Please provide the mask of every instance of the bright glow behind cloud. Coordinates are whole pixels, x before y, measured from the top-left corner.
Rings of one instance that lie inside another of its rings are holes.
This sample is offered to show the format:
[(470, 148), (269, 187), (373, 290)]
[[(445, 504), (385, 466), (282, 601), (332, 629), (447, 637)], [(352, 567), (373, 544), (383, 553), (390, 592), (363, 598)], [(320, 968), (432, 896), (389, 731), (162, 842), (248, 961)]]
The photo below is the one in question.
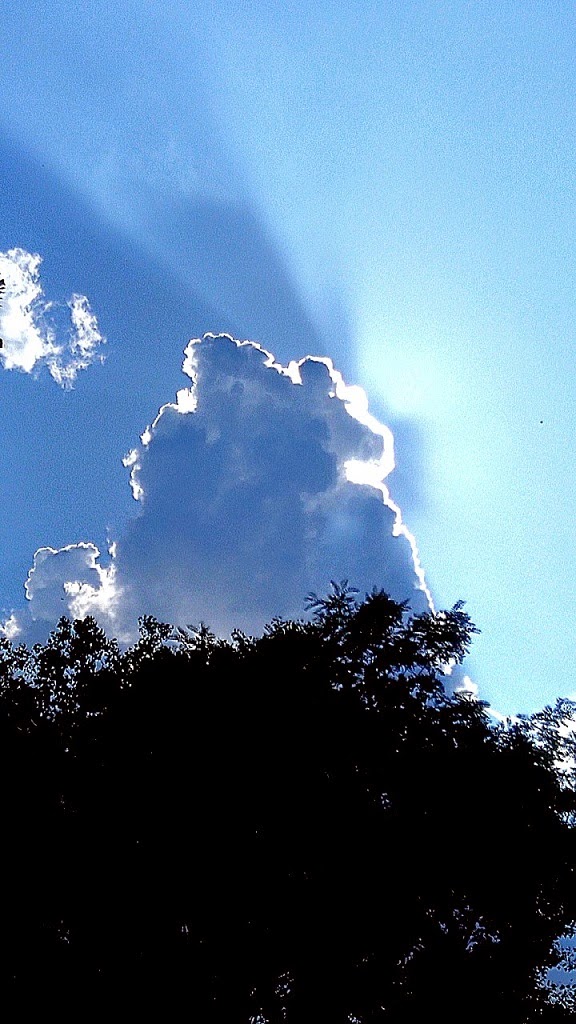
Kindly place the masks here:
[(53, 378), (63, 388), (72, 387), (77, 374), (97, 359), (103, 360), (98, 348), (106, 342), (99, 330), (97, 321), (85, 296), (75, 294), (65, 305), (45, 300), (39, 272), (41, 257), (18, 247), (0, 253), (0, 277), (5, 279), (6, 289), (0, 310), (0, 335), (3, 340), (0, 356), (5, 369), (15, 369), (28, 373), (45, 364)]

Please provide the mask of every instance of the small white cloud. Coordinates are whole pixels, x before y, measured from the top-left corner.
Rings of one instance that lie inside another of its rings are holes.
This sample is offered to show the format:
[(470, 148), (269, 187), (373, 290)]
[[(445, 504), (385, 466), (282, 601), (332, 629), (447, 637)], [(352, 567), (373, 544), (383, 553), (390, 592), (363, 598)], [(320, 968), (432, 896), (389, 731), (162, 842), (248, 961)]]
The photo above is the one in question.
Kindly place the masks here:
[(21, 627), (15, 614), (13, 612), (6, 621), (0, 625), (0, 635), (4, 636), (7, 640), (12, 640), (18, 637), (22, 631)]
[(475, 699), (478, 698), (479, 692), (479, 687), (468, 675), (464, 675), (454, 690), (455, 693)]
[(113, 560), (108, 568), (100, 565), (100, 551), (94, 544), (82, 542), (59, 549), (44, 546), (35, 552), (33, 565), (24, 584), (30, 617), (35, 621), (41, 620), (53, 624), (64, 614), (74, 618), (82, 618), (91, 613), (113, 625), (120, 596), (120, 591), (116, 583), (116, 569)]
[(98, 348), (105, 342), (86, 297), (76, 294), (64, 305), (45, 300), (39, 272), (41, 257), (19, 248), (0, 253), (0, 276), (5, 282), (5, 291), (0, 308), (0, 335), (3, 340), (0, 356), (5, 369), (14, 369), (30, 373), (37, 367), (46, 365), (53, 379), (64, 388), (71, 387), (78, 373), (97, 359), (103, 360)]

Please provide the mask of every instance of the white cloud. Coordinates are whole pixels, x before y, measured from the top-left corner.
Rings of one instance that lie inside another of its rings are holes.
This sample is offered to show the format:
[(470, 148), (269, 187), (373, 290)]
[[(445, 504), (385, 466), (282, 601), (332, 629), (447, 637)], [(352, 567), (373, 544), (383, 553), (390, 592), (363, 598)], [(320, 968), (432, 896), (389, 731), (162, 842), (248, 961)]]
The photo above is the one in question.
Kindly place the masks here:
[(14, 640), (21, 634), (22, 630), (16, 615), (12, 613), (5, 622), (0, 624), (0, 635), (9, 640)]
[(0, 278), (4, 278), (6, 289), (0, 307), (0, 335), (3, 340), (0, 356), (5, 369), (16, 369), (30, 374), (36, 367), (46, 365), (53, 379), (62, 387), (71, 387), (78, 373), (97, 359), (103, 360), (98, 348), (105, 342), (86, 297), (76, 294), (64, 305), (46, 300), (40, 279), (39, 269), (42, 261), (38, 254), (31, 254), (19, 247), (0, 253)]
[(176, 402), (165, 404), (125, 460), (139, 511), (110, 551), (111, 563), (104, 569), (94, 544), (76, 544), (62, 549), (40, 548), (25, 586), (33, 621), (54, 622), (63, 613), (80, 616), (91, 613), (120, 638), (132, 635), (139, 614), (148, 613), (181, 625), (205, 620), (223, 634), (236, 626), (255, 632), (275, 615), (299, 616), (309, 590), (326, 591), (330, 580), (346, 577), (363, 591), (380, 585), (398, 599), (411, 599), (418, 611), (428, 606), (418, 552), (384, 483), (394, 467), (393, 435), (370, 415), (362, 389), (348, 387), (328, 360), (308, 358), (283, 368), (256, 343), (238, 342), (227, 336), (208, 335), (190, 342), (185, 352), (184, 368), (192, 385), (178, 392)]
[(473, 681), (470, 676), (465, 674), (457, 683), (453, 692), (474, 699), (478, 698), (479, 694), (479, 688), (476, 682)]
[(116, 569), (113, 562), (107, 567), (101, 566), (99, 549), (93, 543), (81, 542), (58, 549), (43, 547), (36, 551), (33, 564), (24, 586), (28, 603), (27, 610), (30, 618), (35, 622), (42, 621), (52, 625), (64, 614), (74, 618), (82, 618), (88, 614), (93, 614), (100, 618), (109, 628), (115, 625), (121, 591), (116, 582)]

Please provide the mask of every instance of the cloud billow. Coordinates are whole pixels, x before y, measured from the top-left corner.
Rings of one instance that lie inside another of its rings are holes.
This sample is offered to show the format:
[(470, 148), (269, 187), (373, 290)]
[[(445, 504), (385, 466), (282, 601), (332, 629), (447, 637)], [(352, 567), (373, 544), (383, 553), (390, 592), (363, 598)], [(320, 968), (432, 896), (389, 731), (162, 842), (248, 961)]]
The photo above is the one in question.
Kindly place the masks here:
[[(363, 591), (378, 585), (420, 610), (427, 606), (413, 539), (401, 522), (400, 512), (388, 495), (384, 479), (394, 466), (391, 433), (370, 417), (363, 391), (346, 386), (329, 361), (309, 358), (283, 368), (257, 344), (209, 334), (188, 344), (183, 367), (192, 384), (178, 393), (176, 402), (165, 405), (125, 461), (139, 511), (114, 547), (111, 567), (101, 569), (94, 546), (84, 545), (75, 556), (83, 568), (77, 581), (66, 570), (73, 560), (72, 547), (36, 559), (35, 593), (27, 586), (31, 617), (45, 616), (42, 575), (50, 576), (50, 609), (54, 609), (54, 586), (60, 572), (59, 601), (63, 610), (94, 614), (112, 631), (129, 637), (140, 614), (148, 613), (180, 625), (204, 620), (223, 635), (236, 626), (255, 633), (275, 615), (290, 617), (302, 614), (304, 599), (309, 590), (326, 591), (330, 580), (346, 577)], [(43, 594), (43, 607), (38, 606), (36, 595)]]

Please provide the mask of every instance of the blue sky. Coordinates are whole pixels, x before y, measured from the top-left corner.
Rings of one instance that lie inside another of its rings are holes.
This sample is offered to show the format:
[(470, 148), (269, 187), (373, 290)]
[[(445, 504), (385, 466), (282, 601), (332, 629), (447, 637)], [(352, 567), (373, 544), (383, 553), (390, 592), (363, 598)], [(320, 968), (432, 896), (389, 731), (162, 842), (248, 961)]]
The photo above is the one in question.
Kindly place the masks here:
[[(4, 442), (0, 449), (2, 605), (5, 615), (25, 605), (23, 586), (37, 550), (86, 542), (104, 551), (117, 538), (123, 567), (141, 565), (127, 589), (147, 595), (160, 612), (151, 581), (167, 572), (162, 554), (185, 532), (182, 563), (171, 568), (173, 595), (201, 573), (208, 534), (158, 505), (137, 514), (122, 459), (164, 405), (191, 382), (180, 370), (187, 341), (211, 330), (257, 341), (283, 364), (310, 354), (331, 357), (347, 382), (364, 387), (373, 413), (395, 433), (397, 468), (387, 482), (416, 540), (438, 606), (463, 598), (481, 630), (469, 668), (483, 695), (504, 711), (529, 710), (575, 690), (574, 387), (575, 259), (574, 236), (575, 14), (569, 3), (298, 3), (254, 2), (241, 12), (231, 3), (14, 3), (0, 38), (2, 106), (0, 125), (0, 252), (18, 247), (41, 255), (40, 276), (46, 299), (64, 303), (74, 294), (86, 295), (107, 343), (68, 391), (59, 387), (40, 360), (33, 372), (1, 372)], [(302, 462), (317, 468), (318, 478), (307, 482), (308, 508), (323, 508), (322, 528), (306, 519), (299, 565), (311, 567), (316, 537), (326, 558), (313, 571), (339, 576), (357, 570), (359, 586), (391, 584), (410, 588), (410, 556), (389, 546), (390, 523), (357, 490), (337, 523), (329, 497), (332, 478), (319, 449), (356, 458), (367, 436), (342, 437), (319, 383), (310, 382), (299, 414), (301, 459), (277, 449), (284, 474), (270, 461), (268, 481), (225, 504), (221, 484), (194, 494), (197, 510), (210, 500), (216, 516), (269, 509), (288, 470), (296, 487)], [(174, 509), (193, 499), (181, 481), (204, 463), (207, 484), (211, 459), (191, 461), (189, 418), (179, 417), (170, 445), (164, 435), (177, 415), (168, 410), (141, 462), (150, 491), (174, 496)], [(242, 464), (249, 483), (269, 448), (261, 430), (266, 402), (257, 391), (258, 431), (243, 433)], [(94, 577), (91, 549), (75, 549), (76, 573)], [(233, 554), (237, 580), (257, 563), (257, 546), (249, 544), (245, 565)], [(282, 437), (283, 397), (268, 425), (271, 437)], [(203, 393), (224, 410), (227, 400), (216, 386)], [(298, 546), (281, 540), (285, 570)], [(224, 428), (219, 419), (206, 428), (211, 438)], [(237, 607), (257, 598), (239, 589)], [(293, 570), (294, 597), (305, 576)], [(239, 475), (227, 447), (227, 472)], [(277, 520), (262, 513), (257, 530)]]

